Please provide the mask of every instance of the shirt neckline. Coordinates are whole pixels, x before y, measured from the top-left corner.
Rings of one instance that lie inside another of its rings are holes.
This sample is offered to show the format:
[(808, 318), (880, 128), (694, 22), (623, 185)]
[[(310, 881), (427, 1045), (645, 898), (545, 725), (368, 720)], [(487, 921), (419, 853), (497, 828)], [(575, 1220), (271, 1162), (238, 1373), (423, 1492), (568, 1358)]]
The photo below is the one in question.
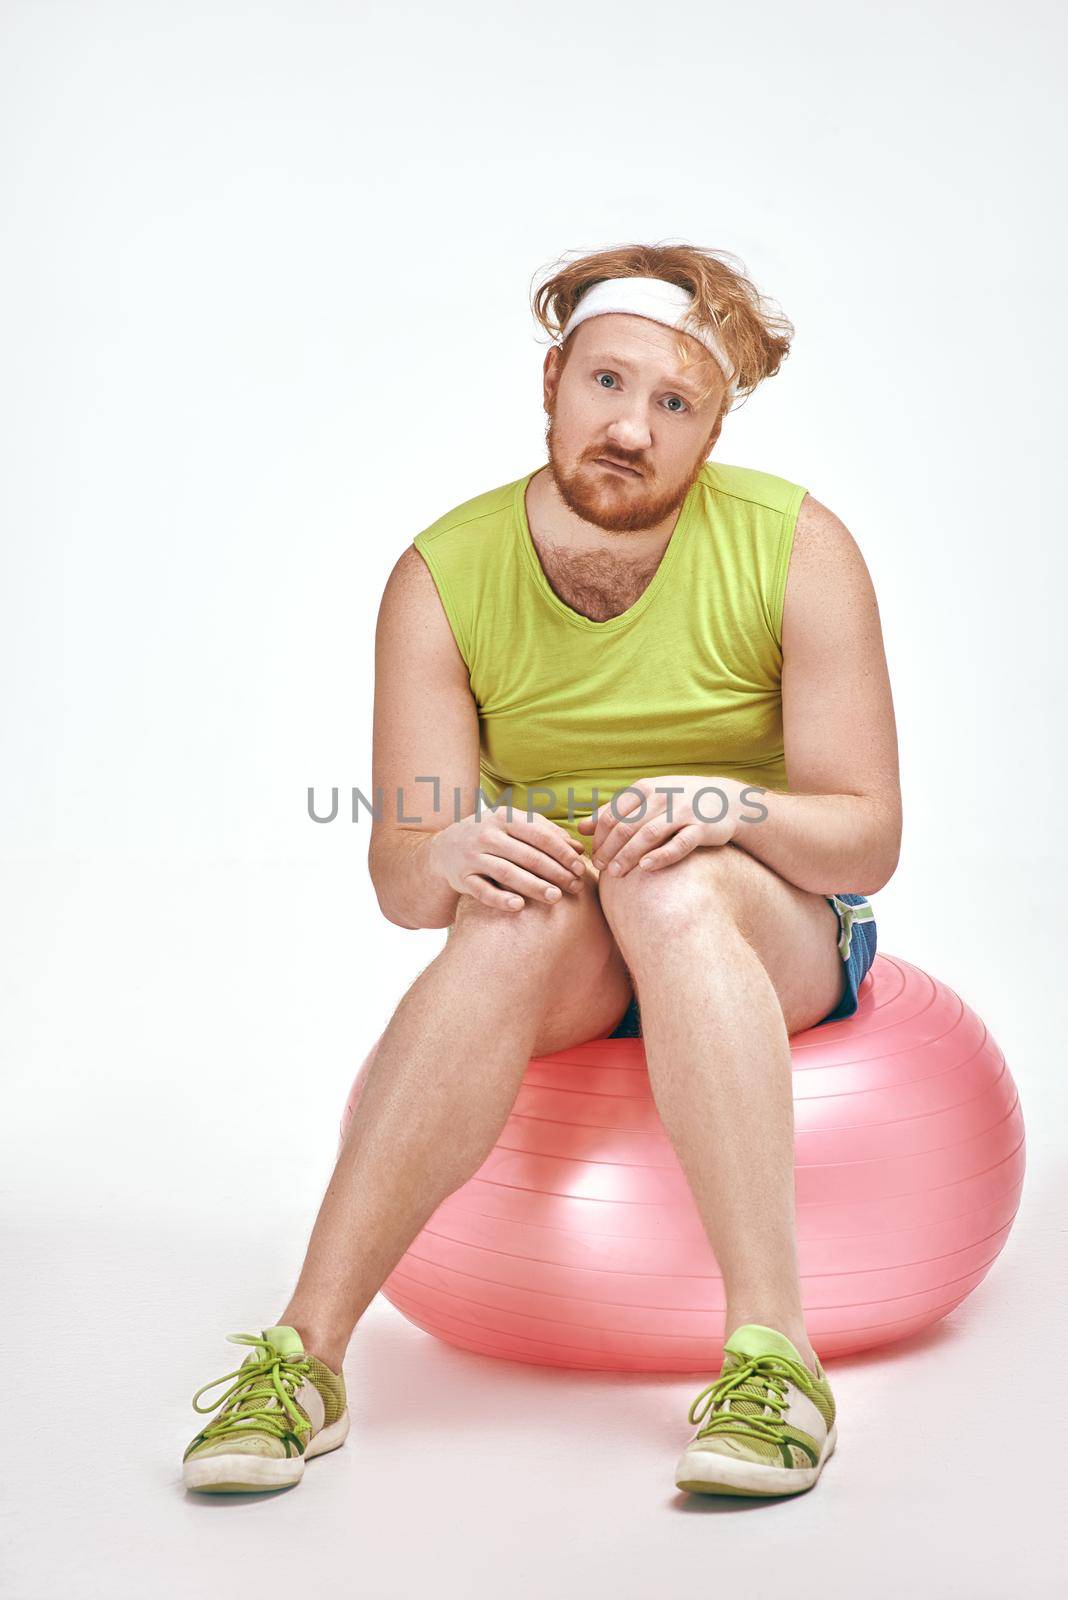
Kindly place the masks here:
[(692, 484), (684, 502), (670, 539), (652, 579), (633, 604), (617, 616), (599, 621), (588, 617), (572, 609), (554, 591), (547, 578), (531, 536), (526, 510), (525, 495), (527, 486), (538, 471), (543, 469), (539, 466), (518, 481), (513, 498), (513, 523), (531, 577), (546, 601), (570, 624), (591, 633), (613, 632), (629, 624), (646, 609), (662, 586), (692, 523), (700, 479)]

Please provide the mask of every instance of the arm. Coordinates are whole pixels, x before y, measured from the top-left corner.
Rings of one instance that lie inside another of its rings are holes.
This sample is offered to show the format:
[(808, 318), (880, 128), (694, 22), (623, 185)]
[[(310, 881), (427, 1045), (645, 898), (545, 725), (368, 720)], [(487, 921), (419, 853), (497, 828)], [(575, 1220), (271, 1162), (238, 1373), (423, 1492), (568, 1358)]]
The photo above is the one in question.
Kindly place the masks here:
[[(384, 589), (376, 628), (372, 774), (372, 799), (382, 799), (382, 817), (373, 822), (367, 862), (381, 910), (388, 920), (407, 929), (451, 926), (460, 895), (434, 870), (427, 850), (434, 837), (458, 818), (474, 812), (479, 782), (479, 715), (465, 664), (457, 647), (430, 572), (415, 547), (410, 545), (397, 560)], [(416, 777), (439, 779), (438, 811), (431, 782), (415, 783)]]
[(789, 793), (766, 792), (758, 797), (769, 815), (758, 823), (740, 822), (733, 841), (798, 887), (819, 893), (875, 893), (891, 879), (899, 858), (902, 826), (896, 723), (876, 597), (864, 558), (848, 529), (828, 508), (807, 494), (798, 513), (784, 602), (782, 693), (784, 736)]
[(481, 771), (479, 714), (469, 677), (429, 569), (413, 545), (398, 559), (384, 590), (376, 632), (372, 794), (381, 816), (373, 822), (367, 863), (380, 906), (387, 919), (405, 928), (450, 927), (462, 894), (513, 914), (533, 898), (551, 903), (566, 892), (580, 892), (585, 854), (560, 825), (536, 813), (530, 817), (489, 808), (477, 810)]

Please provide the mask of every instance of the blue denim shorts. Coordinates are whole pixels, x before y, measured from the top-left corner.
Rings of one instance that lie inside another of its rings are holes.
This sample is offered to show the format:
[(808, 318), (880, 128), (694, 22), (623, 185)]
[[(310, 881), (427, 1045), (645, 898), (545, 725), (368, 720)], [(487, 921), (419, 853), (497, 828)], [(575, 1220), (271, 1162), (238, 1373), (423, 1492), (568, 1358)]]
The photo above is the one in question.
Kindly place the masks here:
[[(858, 1005), (858, 990), (875, 957), (877, 945), (877, 929), (873, 910), (865, 895), (844, 893), (825, 897), (836, 913), (839, 925), (839, 952), (845, 968), (845, 989), (840, 1001), (816, 1026), (846, 1018), (854, 1014)], [(624, 1016), (609, 1037), (641, 1037), (640, 1012), (636, 997), (632, 996)]]

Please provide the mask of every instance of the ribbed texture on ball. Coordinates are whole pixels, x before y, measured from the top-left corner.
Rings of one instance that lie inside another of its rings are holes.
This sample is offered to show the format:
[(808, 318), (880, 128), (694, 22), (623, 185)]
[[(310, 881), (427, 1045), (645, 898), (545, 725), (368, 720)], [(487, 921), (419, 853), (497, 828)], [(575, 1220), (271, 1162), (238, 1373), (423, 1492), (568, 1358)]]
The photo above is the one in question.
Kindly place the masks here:
[[(694, 1373), (720, 1369), (724, 1286), (694, 1200), (652, 1100), (642, 1039), (601, 1039), (531, 1061), (500, 1140), (477, 1174), (440, 1206), (382, 1286), (382, 1294), (414, 1324), (446, 1342), (476, 1352), (529, 1363), (598, 1370)], [(1020, 1101), (1004, 1057), (978, 1016), (948, 987), (901, 958), (879, 953), (861, 988), (855, 1016), (792, 1036), (798, 1250), (806, 1329), (821, 1360), (901, 1340), (945, 1316), (982, 1281), (1005, 1242), (1019, 1203), (1026, 1161)], [(344, 1136), (366, 1062), (354, 1082), (342, 1123)]]

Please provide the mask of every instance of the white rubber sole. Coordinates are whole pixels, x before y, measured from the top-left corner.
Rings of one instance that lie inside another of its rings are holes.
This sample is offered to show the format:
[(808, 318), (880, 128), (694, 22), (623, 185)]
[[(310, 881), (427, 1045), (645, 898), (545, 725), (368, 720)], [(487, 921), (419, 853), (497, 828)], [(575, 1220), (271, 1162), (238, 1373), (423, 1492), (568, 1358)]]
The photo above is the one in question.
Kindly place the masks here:
[(183, 1480), (187, 1488), (210, 1492), (251, 1492), (287, 1487), (301, 1481), (306, 1460), (337, 1448), (344, 1442), (349, 1430), (349, 1414), (347, 1408), (336, 1421), (313, 1437), (303, 1455), (286, 1458), (267, 1458), (240, 1452), (190, 1458), (183, 1463)]
[(698, 1493), (717, 1493), (756, 1496), (773, 1496), (801, 1492), (814, 1486), (827, 1460), (834, 1451), (837, 1441), (837, 1429), (835, 1424), (828, 1435), (818, 1464), (810, 1468), (789, 1468), (766, 1465), (696, 1448), (685, 1450), (677, 1463), (675, 1479), (677, 1488)]

